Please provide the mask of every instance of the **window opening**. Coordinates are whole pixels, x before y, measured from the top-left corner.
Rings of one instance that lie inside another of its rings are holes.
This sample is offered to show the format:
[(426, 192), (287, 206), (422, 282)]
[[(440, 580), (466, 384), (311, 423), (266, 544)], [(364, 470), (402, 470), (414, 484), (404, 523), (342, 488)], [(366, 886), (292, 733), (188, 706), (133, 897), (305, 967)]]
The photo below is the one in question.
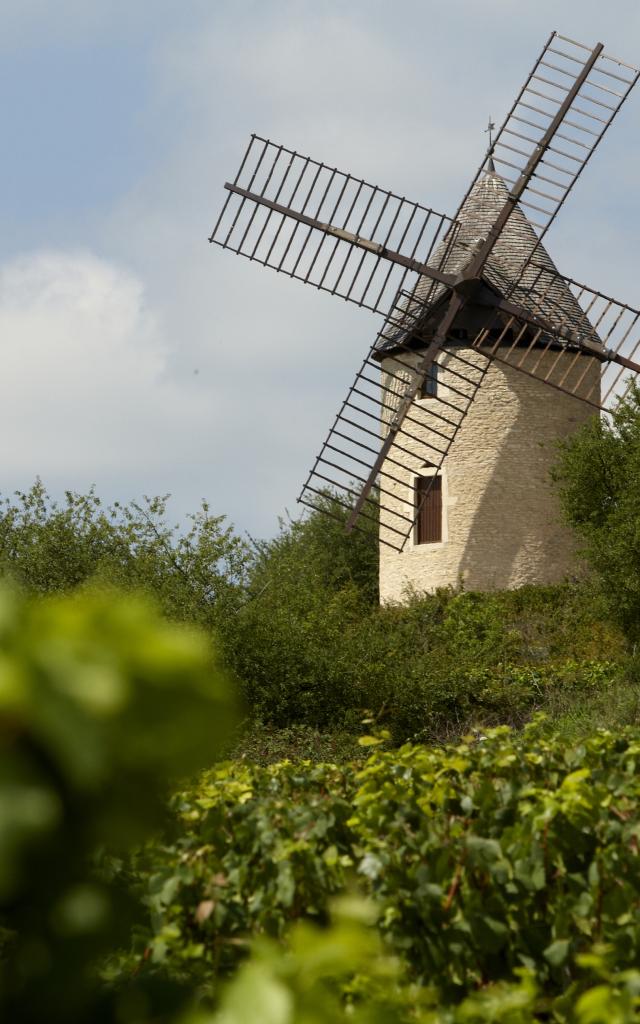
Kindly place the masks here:
[(431, 366), (421, 385), (420, 394), (420, 398), (433, 398), (437, 397), (438, 383), (438, 374), (439, 368), (438, 364), (434, 362)]
[(442, 541), (442, 477), (438, 475), (417, 478), (415, 482), (416, 530), (416, 544), (438, 543)]

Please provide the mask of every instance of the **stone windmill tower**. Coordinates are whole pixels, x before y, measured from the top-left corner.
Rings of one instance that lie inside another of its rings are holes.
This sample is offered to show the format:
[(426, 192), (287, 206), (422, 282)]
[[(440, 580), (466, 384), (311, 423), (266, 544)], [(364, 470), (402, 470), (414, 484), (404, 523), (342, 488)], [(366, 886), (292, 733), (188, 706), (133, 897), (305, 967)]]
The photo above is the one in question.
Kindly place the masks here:
[[(596, 412), (601, 399), (600, 362), (592, 356), (539, 335), (529, 327), (520, 333), (511, 325), (490, 326), (482, 346), (473, 343), (486, 321), (486, 304), (496, 294), (505, 299), (517, 277), (523, 255), (538, 243), (534, 228), (517, 206), (501, 233), (482, 275), (485, 305), (471, 299), (460, 314), (413, 399), (406, 430), (389, 451), (380, 473), (387, 474), (387, 502), (380, 514), (380, 596), (383, 601), (401, 600), (407, 588), (422, 591), (463, 583), (469, 589), (503, 588), (560, 581), (575, 569), (573, 539), (562, 525), (549, 474), (557, 456), (556, 443)], [(477, 179), (458, 216), (459, 229), (449, 249), (445, 242), (433, 261), (451, 273), (461, 270), (488, 235), (508, 196), (508, 187), (490, 159), (486, 172)], [(413, 382), (426, 339), (432, 335), (426, 318), (420, 340), (397, 331), (381, 339), (374, 354), (382, 367), (383, 424), (393, 419), (398, 392)], [(534, 280), (540, 269), (555, 283), (551, 292), (531, 302), (522, 286), (522, 304), (532, 315), (562, 316), (591, 337), (594, 329), (542, 245), (536, 247), (536, 268), (525, 275)], [(401, 552), (387, 543), (408, 500), (420, 514)], [(445, 294), (433, 294), (432, 282), (423, 277), (414, 298), (427, 304), (434, 325)], [(441, 465), (443, 436), (459, 423), (455, 440)], [(572, 394), (549, 387), (545, 379), (553, 370), (553, 378), (573, 385)], [(535, 367), (535, 375), (521, 372), (520, 365)]]
[(463, 580), (468, 588), (488, 589), (559, 580), (575, 568), (571, 537), (558, 523), (548, 478), (557, 443), (588, 417), (601, 412), (620, 389), (623, 371), (640, 372), (634, 357), (640, 343), (640, 312), (560, 274), (542, 244), (545, 234), (640, 74), (637, 69), (605, 53), (602, 43), (590, 48), (553, 32), (542, 51), (453, 219), (254, 135), (209, 240), (384, 316), (384, 323), (345, 398), (299, 497), (301, 503), (344, 520), (348, 532), (373, 520), (379, 532), (381, 601), (401, 600), (409, 587), (423, 592)]

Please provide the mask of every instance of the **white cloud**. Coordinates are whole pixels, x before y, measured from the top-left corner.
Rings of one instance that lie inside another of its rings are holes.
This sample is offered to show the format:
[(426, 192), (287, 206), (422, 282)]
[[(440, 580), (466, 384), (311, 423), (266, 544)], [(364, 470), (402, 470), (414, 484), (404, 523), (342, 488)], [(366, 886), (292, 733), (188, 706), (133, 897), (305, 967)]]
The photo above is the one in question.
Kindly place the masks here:
[[(263, 318), (275, 323), (278, 311), (259, 273), (251, 298), (229, 278), (217, 281), (231, 307), (221, 317), (201, 303), (192, 322), (185, 311), (182, 333), (178, 325), (180, 310), (188, 310), (189, 298), (182, 293), (171, 331), (161, 311), (149, 309), (141, 281), (128, 271), (87, 252), (43, 251), (24, 255), (0, 267), (0, 335), (4, 338), (3, 373), (0, 379), (0, 433), (5, 440), (0, 476), (0, 492), (28, 486), (39, 474), (55, 494), (68, 487), (84, 490), (95, 483), (99, 494), (109, 499), (170, 492), (176, 496), (174, 507), (179, 516), (196, 508), (201, 497), (208, 497), (216, 511), (253, 532), (271, 532), (285, 503), (291, 507), (345, 382), (359, 358), (343, 335), (335, 335), (323, 346), (325, 324), (318, 315), (312, 336), (296, 327), (296, 307), (292, 304), (280, 338), (263, 336)], [(348, 372), (333, 372), (341, 350)], [(310, 295), (312, 309), (323, 297)], [(202, 337), (190, 337), (197, 325)]]
[(144, 474), (161, 462), (178, 423), (182, 436), (186, 426), (202, 413), (191, 397), (179, 391), (166, 376), (167, 352), (157, 320), (145, 305), (141, 283), (132, 275), (83, 251), (74, 253), (50, 251), (27, 254), (0, 268), (0, 335), (4, 338), (3, 371), (0, 381), (0, 433), (12, 443), (5, 444), (1, 470), (4, 482), (42, 474), (49, 479), (91, 482), (118, 472), (131, 480), (142, 466)]

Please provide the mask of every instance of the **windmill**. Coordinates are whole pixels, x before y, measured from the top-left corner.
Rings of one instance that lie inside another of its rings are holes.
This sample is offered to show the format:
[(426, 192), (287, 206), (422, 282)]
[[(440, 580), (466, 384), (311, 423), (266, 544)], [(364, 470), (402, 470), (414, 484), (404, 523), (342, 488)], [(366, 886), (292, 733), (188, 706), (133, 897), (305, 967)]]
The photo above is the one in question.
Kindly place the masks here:
[(373, 518), (379, 525), (382, 599), (398, 598), (408, 583), (425, 590), (466, 577), (477, 588), (560, 579), (573, 565), (570, 538), (552, 520), (544, 484), (553, 456), (549, 442), (566, 435), (587, 417), (607, 408), (625, 384), (624, 371), (640, 372), (635, 356), (640, 344), (640, 311), (560, 274), (543, 245), (544, 236), (639, 76), (639, 70), (605, 52), (601, 42), (592, 48), (554, 32), (549, 38), (496, 136), (489, 121), (489, 150), (453, 218), (253, 134), (209, 241), (382, 315), (382, 326), (351, 386), (299, 496), (300, 503), (329, 513), (338, 506), (350, 532)]

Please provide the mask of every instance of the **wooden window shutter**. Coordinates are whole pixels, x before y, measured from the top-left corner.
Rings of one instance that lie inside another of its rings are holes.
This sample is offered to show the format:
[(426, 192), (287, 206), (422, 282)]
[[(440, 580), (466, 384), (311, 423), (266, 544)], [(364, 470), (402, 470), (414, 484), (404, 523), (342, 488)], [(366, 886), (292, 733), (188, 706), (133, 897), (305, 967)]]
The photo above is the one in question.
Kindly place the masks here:
[(442, 477), (438, 475), (418, 478), (415, 485), (415, 495), (417, 516), (416, 527), (416, 544), (437, 543), (442, 541)]

